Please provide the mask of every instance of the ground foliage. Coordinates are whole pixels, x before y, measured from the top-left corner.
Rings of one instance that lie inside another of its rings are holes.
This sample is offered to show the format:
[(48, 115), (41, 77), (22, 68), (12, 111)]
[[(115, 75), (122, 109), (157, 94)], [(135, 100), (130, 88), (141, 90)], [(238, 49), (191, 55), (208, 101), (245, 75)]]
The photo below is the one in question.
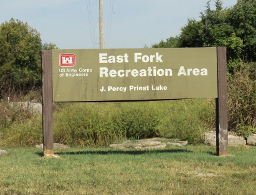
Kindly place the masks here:
[[(146, 102), (90, 103), (56, 103), (54, 107), (54, 142), (66, 144), (73, 146), (80, 146), (95, 147), (108, 146), (112, 143), (122, 142), (128, 139), (138, 139), (149, 138), (158, 136), (172, 138), (178, 138), (184, 140), (188, 140), (190, 144), (197, 144), (203, 141), (202, 133), (214, 129), (214, 121), (215, 111), (213, 99), (203, 100), (205, 99), (197, 99), (193, 100), (167, 101)], [(1, 109), (0, 116), (1, 123), (0, 128), (0, 146), (23, 146), (32, 146), (42, 143), (42, 118), (40, 114), (30, 114), (29, 110), (25, 110), (21, 107), (11, 107), (5, 102), (0, 102)]]
[(228, 108), (229, 106), (228, 112), (229, 118), (228, 116), (229, 129), (235, 131), (241, 135), (246, 137), (253, 133), (256, 133), (256, 63), (250, 63), (248, 64), (243, 64), (238, 72), (233, 75), (228, 75)]
[(47, 158), (42, 158), (42, 149), (28, 148), (4, 148), (8, 151), (8, 155), (0, 156), (0, 165), (1, 169), (0, 176), (1, 180), (0, 185), (0, 195), (6, 195), (23, 194), (30, 195), (75, 194), (73, 195), (86, 194), (90, 195), (107, 194), (118, 194), (122, 195), (135, 194), (143, 194), (147, 195), (158, 194), (162, 195), (171, 194), (179, 195), (186, 194), (234, 194), (238, 195), (251, 194), (255, 194), (256, 177), (255, 154), (256, 147), (229, 147), (229, 157), (216, 157), (216, 152), (214, 147), (209, 147), (201, 145), (195, 146), (188, 145), (182, 148), (173, 146), (159, 150), (135, 150), (131, 149), (121, 150), (105, 148), (91, 149), (93, 148), (73, 148), (65, 150), (55, 150), (55, 153), (59, 155), (63, 159)]

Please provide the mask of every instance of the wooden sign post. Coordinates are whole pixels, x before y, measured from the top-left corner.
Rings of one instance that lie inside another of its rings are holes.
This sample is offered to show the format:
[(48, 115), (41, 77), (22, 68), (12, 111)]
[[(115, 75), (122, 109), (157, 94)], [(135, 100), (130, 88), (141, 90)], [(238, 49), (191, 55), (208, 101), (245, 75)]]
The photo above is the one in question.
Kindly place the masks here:
[(43, 144), (44, 156), (47, 157), (52, 157), (54, 156), (53, 145), (53, 103), (52, 76), (52, 51), (50, 50), (46, 50), (42, 51), (42, 81), (43, 99), (42, 106), (43, 110), (42, 114), (43, 114), (42, 120), (43, 120), (42, 124), (43, 126)]
[(226, 55), (226, 47), (217, 47), (217, 51), (218, 81), (218, 97), (216, 100), (216, 145), (217, 155), (220, 156), (227, 156), (228, 154), (228, 130), (227, 103), (227, 80), (226, 73), (227, 75), (226, 66), (227, 62)]

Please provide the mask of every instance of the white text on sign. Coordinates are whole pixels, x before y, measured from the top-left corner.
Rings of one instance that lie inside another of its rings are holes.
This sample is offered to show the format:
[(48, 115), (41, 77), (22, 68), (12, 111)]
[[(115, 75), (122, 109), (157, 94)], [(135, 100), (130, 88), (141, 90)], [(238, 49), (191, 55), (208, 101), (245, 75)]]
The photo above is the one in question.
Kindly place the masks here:
[[(108, 53), (99, 53), (99, 63), (128, 63), (129, 61), (129, 56), (126, 52), (124, 55), (116, 55), (118, 56), (112, 55), (108, 55)], [(160, 53), (156, 52), (156, 54), (152, 55), (144, 55), (141, 53), (134, 53), (133, 60), (135, 62), (141, 62), (145, 63), (152, 62), (150, 63), (157, 62), (155, 63), (163, 62), (162, 57), (163, 56), (158, 54)]]

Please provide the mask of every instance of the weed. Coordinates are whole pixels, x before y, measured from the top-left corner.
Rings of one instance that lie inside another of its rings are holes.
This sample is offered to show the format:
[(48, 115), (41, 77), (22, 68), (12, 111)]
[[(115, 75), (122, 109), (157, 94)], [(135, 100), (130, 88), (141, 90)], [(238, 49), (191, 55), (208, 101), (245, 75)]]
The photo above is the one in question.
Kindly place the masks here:
[(230, 130), (237, 131), (242, 135), (247, 134), (246, 132), (242, 133), (243, 129), (248, 132), (245, 127), (247, 126), (256, 128), (256, 70), (256, 63), (249, 64), (242, 64), (240, 71), (228, 78), (228, 101), (229, 109), (228, 107), (229, 118), (228, 118)]

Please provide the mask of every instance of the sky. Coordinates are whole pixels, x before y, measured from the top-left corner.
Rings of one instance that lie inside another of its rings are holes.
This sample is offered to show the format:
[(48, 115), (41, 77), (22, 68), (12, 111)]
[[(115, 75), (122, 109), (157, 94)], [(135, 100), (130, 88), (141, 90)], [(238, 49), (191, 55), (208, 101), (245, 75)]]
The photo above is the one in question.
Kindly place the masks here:
[[(104, 44), (106, 49), (131, 48), (137, 48), (150, 47), (154, 44), (166, 39), (170, 37), (174, 37), (180, 34), (181, 28), (187, 24), (188, 19), (193, 19), (200, 20), (200, 13), (206, 9), (207, 0), (103, 0), (104, 14)], [(41, 35), (42, 43), (55, 43), (59, 49), (99, 49), (99, 0), (1, 0), (0, 13), (0, 25), (4, 22), (8, 21), (12, 18), (17, 19), (23, 22), (27, 22), (29, 26), (38, 31)], [(236, 4), (238, 0), (223, 0), (223, 8), (229, 8)], [(212, 0), (210, 8), (214, 9), (214, 1)]]

